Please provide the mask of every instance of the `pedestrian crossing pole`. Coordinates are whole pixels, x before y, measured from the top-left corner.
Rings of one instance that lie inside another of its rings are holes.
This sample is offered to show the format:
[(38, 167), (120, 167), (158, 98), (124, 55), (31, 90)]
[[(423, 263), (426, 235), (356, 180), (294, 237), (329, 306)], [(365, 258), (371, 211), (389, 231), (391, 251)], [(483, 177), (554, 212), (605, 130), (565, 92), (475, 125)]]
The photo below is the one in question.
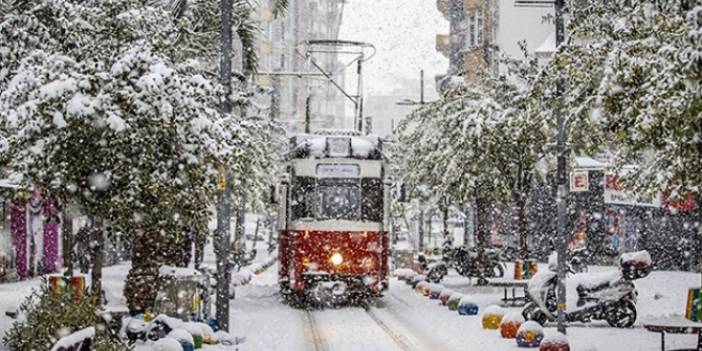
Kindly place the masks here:
[[(231, 175), (226, 165), (220, 165), (218, 170), (217, 189), (218, 196), (217, 203), (217, 230), (215, 240), (215, 249), (217, 265), (216, 308), (216, 315), (217, 325), (219, 330), (229, 331), (229, 287), (231, 278), (230, 273), (230, 252), (229, 248), (230, 236), (231, 208), (230, 202), (231, 192)], [(221, 105), (221, 112), (222, 118), (231, 118), (232, 104), (231, 100), (232, 88), (231, 80), (232, 72), (232, 0), (221, 0), (220, 6), (221, 16), (221, 37), (220, 80), (224, 90)]]

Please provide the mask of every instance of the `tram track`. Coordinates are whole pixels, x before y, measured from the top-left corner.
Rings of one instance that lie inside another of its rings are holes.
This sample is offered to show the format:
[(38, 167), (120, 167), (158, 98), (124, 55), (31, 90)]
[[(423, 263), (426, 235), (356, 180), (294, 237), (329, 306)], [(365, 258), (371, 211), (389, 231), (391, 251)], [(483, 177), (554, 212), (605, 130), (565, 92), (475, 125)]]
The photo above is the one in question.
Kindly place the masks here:
[(321, 333), (314, 316), (310, 310), (305, 310), (304, 314), (304, 318), (307, 326), (306, 330), (309, 334), (309, 339), (311, 339), (312, 346), (313, 346), (312, 350), (317, 351), (329, 351), (328, 345)]
[(407, 338), (397, 331), (389, 326), (376, 314), (368, 304), (364, 304), (362, 307), (366, 313), (377, 326), (388, 336), (393, 340), (397, 346), (404, 351), (414, 351), (417, 350), (407, 342)]

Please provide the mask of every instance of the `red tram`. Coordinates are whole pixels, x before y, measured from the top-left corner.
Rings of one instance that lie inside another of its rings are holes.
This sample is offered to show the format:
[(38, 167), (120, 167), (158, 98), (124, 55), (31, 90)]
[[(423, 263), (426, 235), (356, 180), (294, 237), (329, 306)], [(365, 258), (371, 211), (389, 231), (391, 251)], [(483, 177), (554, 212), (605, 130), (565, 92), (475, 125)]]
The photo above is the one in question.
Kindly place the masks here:
[(386, 228), (388, 208), (388, 186), (383, 180), (385, 167), (381, 151), (381, 141), (378, 137), (305, 135), (291, 138), (291, 150), (286, 176), (279, 186), (279, 284), (283, 295), (306, 295), (321, 299), (328, 297), (346, 297), (358, 294), (369, 295), (379, 295), (388, 288), (388, 270), (389, 240)]

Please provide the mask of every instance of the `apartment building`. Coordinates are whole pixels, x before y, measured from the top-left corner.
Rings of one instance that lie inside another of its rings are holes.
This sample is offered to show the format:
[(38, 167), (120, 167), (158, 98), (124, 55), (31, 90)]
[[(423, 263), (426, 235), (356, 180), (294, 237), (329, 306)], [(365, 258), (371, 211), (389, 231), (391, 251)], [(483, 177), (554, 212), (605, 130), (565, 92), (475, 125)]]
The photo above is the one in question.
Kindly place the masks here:
[[(260, 61), (259, 74), (256, 78), (256, 83), (270, 90), (270, 115), (285, 124), (290, 132), (304, 132), (308, 123), (311, 130), (345, 128), (345, 106), (343, 97), (337, 89), (325, 79), (304, 55), (305, 49), (303, 43), (308, 40), (338, 39), (345, 4), (345, 0), (290, 0), (288, 12), (276, 18), (271, 11), (271, 0), (262, 2), (258, 15), (259, 24), (262, 29), (258, 42)], [(313, 57), (319, 65), (328, 72), (333, 72), (333, 78), (340, 86), (344, 86), (345, 71), (336, 54), (318, 54)]]

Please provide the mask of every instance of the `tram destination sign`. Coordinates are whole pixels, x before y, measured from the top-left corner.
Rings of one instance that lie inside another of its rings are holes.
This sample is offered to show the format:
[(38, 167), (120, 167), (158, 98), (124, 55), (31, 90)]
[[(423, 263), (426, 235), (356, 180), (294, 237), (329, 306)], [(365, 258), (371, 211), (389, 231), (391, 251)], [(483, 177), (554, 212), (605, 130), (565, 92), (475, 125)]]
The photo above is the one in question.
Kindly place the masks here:
[(359, 165), (355, 164), (318, 164), (316, 172), (317, 176), (321, 178), (347, 178), (356, 177), (360, 176), (360, 169)]

